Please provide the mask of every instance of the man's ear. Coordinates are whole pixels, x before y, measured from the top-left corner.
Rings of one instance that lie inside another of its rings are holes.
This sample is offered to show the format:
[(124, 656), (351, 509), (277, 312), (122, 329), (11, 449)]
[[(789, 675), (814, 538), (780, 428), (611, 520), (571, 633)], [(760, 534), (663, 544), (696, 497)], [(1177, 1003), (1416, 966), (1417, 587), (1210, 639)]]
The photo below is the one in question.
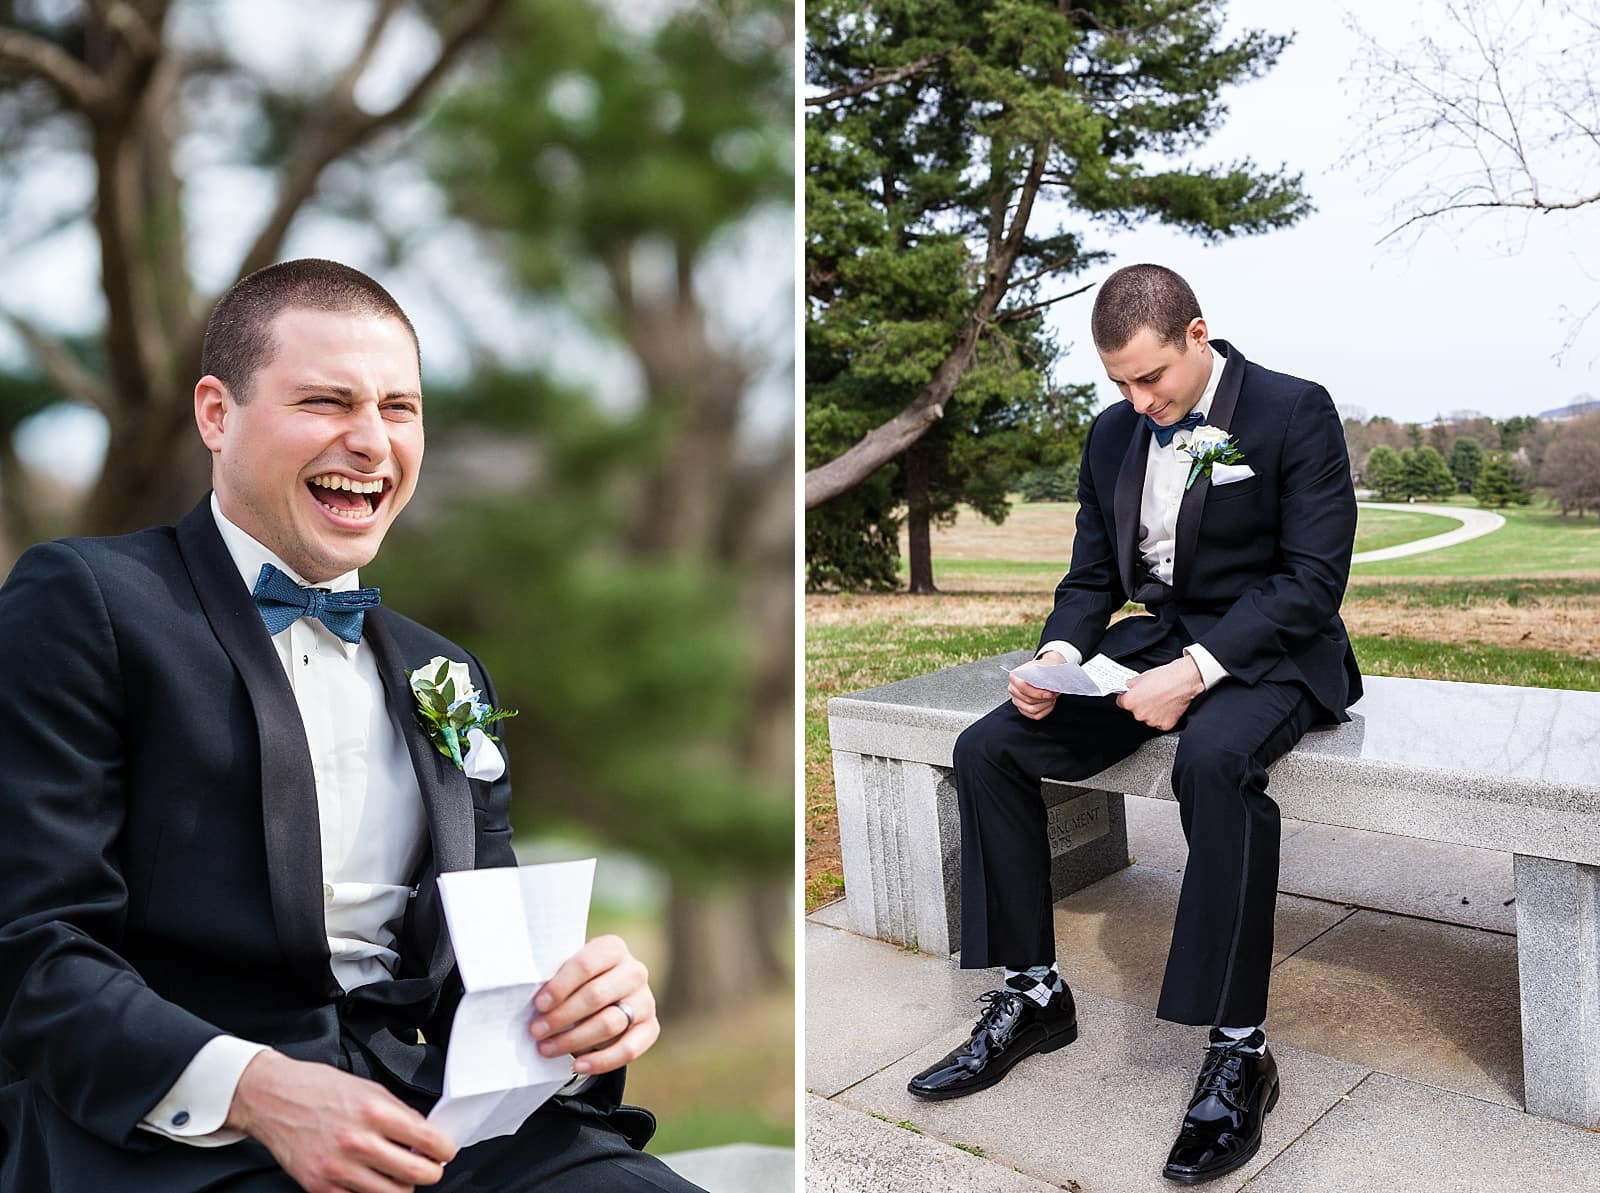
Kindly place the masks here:
[(1186, 329), (1186, 336), (1190, 345), (1197, 347), (1204, 347), (1208, 342), (1210, 336), (1203, 316), (1198, 316), (1191, 320)]
[(204, 444), (214, 454), (221, 451), (225, 436), (225, 423), (234, 403), (231, 393), (225, 384), (213, 375), (207, 374), (198, 381), (194, 393), (194, 411), (196, 423)]

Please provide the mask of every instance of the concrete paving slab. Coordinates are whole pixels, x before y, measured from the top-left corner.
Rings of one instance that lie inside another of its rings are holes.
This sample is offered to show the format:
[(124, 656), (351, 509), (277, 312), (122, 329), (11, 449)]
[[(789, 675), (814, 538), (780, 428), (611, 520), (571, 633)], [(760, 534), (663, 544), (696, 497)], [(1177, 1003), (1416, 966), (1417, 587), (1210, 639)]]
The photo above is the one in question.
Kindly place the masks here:
[[(1137, 864), (1177, 872), (1184, 870), (1187, 859), (1187, 843), (1182, 833), (1178, 805), (1174, 800), (1129, 794), (1124, 801), (1129, 853)], [(1307, 822), (1285, 818), (1281, 821), (1280, 842), (1285, 842), (1308, 826)]]
[(1516, 938), (1479, 930), (1362, 910), (1274, 969), (1268, 1023), (1270, 1039), (1521, 1110), (1523, 1087)]
[[(1205, 1031), (1158, 1021), (1147, 1010), (1087, 993), (1079, 999), (1080, 1039), (1070, 1047), (1025, 1061), (999, 1085), (976, 1095), (946, 1102), (924, 1103), (911, 1098), (904, 1088), (910, 1077), (962, 1041), (969, 1024), (943, 1033), (919, 1051), (840, 1095), (837, 1101), (897, 1122), (906, 1121), (944, 1140), (981, 1147), (991, 1160), (1085, 1193), (1172, 1193), (1160, 1173), (1182, 1117), (1204, 1049)], [(1369, 1072), (1362, 1066), (1274, 1046), (1285, 1084), (1280, 1102), (1268, 1120), (1262, 1152), (1250, 1164), (1207, 1188), (1233, 1191), (1293, 1141)]]
[(808, 921), (843, 930), (848, 930), (848, 902), (843, 899), (839, 899), (818, 908), (807, 916)]
[(1059, 1193), (1061, 1186), (1047, 1183), (916, 1132), (817, 1097), (806, 1098), (806, 1188), (809, 1193)]
[(992, 971), (961, 971), (950, 959), (907, 952), (897, 947), (810, 922), (806, 924), (806, 1041), (805, 1086), (813, 1092), (828, 1097), (901, 1058), (960, 1021), (969, 1028), (981, 1011), (974, 999), (993, 984)]
[[(1102, 880), (1057, 903), (1054, 909), (1057, 959), (1074, 991), (1085, 990), (1153, 1010), (1158, 1000), (1181, 884), (1181, 875), (1140, 864)], [(1274, 962), (1280, 961), (1350, 914), (1343, 906), (1280, 894), (1276, 903)]]
[(1397, 1193), (1592, 1193), (1600, 1192), (1600, 1134), (1386, 1075), (1375, 1073), (1342, 1100), (1309, 1132), (1272, 1160), (1250, 1185), (1250, 1193), (1370, 1193), (1375, 1190)]
[(1513, 854), (1376, 832), (1312, 824), (1284, 841), (1281, 852), (1280, 891), (1507, 933), (1515, 933)]

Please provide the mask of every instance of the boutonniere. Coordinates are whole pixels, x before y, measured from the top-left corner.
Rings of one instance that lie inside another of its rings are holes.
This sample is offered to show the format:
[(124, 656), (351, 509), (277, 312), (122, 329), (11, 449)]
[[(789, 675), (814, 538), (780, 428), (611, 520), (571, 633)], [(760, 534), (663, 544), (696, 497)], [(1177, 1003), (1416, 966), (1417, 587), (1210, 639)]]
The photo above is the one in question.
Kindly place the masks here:
[(1195, 429), (1179, 448), (1193, 460), (1184, 488), (1186, 493), (1200, 476), (1210, 476), (1214, 464), (1232, 465), (1242, 463), (1245, 457), (1242, 450), (1224, 428), (1203, 425)]
[(495, 709), (481, 702), (480, 695), (471, 682), (466, 664), (435, 655), (425, 666), (406, 673), (418, 706), (418, 715), (430, 740), (438, 751), (449, 759), (471, 779), (495, 780), (505, 772), (504, 760), (495, 743), (499, 739), (486, 731), (487, 726), (518, 714), (515, 710)]

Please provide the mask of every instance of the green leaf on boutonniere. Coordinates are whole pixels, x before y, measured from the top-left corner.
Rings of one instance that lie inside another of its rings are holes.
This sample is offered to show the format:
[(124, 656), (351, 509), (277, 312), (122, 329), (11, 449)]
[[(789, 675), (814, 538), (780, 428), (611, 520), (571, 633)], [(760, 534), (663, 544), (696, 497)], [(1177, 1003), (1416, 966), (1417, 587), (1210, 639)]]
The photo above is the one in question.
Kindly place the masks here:
[[(419, 671), (405, 672), (417, 706), (417, 715), (428, 739), (435, 749), (460, 769), (466, 769), (462, 746), (471, 730), (480, 729), (516, 714), (516, 710), (496, 710), (482, 703), (480, 695), (470, 680), (466, 664), (437, 656), (439, 665), (432, 675)], [(490, 740), (499, 740), (485, 731)]]

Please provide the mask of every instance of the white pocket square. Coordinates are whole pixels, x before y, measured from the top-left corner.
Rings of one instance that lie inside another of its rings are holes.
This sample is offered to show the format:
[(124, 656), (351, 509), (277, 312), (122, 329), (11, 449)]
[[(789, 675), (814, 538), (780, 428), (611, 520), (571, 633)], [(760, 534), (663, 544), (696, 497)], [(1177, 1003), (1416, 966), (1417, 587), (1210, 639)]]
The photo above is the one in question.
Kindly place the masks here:
[(1252, 468), (1246, 464), (1239, 464), (1233, 465), (1217, 463), (1212, 466), (1211, 477), (1212, 486), (1222, 486), (1246, 479), (1255, 475)]

